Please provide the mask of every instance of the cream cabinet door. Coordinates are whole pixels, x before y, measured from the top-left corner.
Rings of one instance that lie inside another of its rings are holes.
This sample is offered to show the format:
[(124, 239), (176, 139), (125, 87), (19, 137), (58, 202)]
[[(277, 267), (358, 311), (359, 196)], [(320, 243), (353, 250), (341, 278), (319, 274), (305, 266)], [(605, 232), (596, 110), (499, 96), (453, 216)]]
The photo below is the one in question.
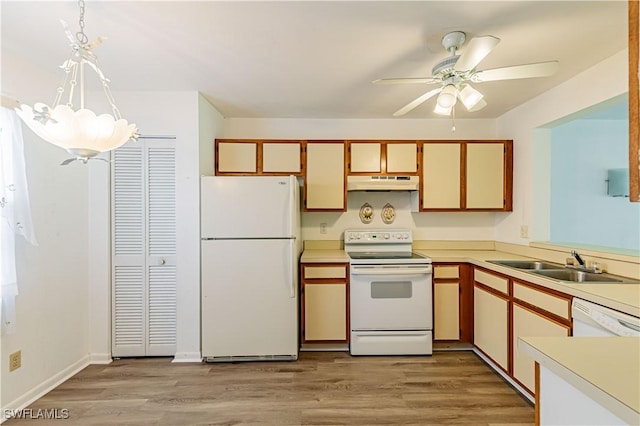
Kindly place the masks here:
[(377, 173), (381, 172), (381, 143), (367, 143), (364, 142), (360, 143), (350, 143), (350, 172), (358, 173), (361, 172), (373, 172)]
[(457, 143), (425, 143), (423, 146), (423, 174), (422, 178), (423, 200), (423, 208), (428, 209), (458, 209), (461, 207), (460, 192), (460, 180), (461, 172), (460, 165), (461, 145)]
[(505, 197), (504, 190), (504, 144), (500, 143), (467, 143), (467, 163), (466, 170), (467, 174), (466, 187), (466, 207), (469, 209), (503, 209)]
[(219, 172), (246, 173), (257, 173), (257, 143), (244, 143), (222, 142), (218, 144), (217, 161)]
[(459, 283), (455, 282), (449, 283), (434, 283), (434, 340), (460, 340), (459, 307)]
[(415, 173), (417, 170), (417, 143), (388, 143), (386, 146), (386, 171), (389, 173)]
[(307, 143), (307, 163), (305, 180), (306, 210), (345, 210), (345, 184), (344, 161), (344, 144), (340, 143)]
[(306, 283), (304, 286), (304, 340), (308, 342), (311, 341), (345, 341), (347, 338), (347, 311), (346, 284), (312, 284)]
[(508, 301), (475, 286), (474, 291), (474, 344), (506, 371), (508, 368)]
[(537, 313), (533, 312), (522, 307), (515, 303), (513, 306), (513, 376), (533, 393), (535, 389), (535, 362), (525, 354), (520, 351), (517, 343), (519, 337), (559, 337), (568, 336), (570, 331), (567, 326), (561, 325), (546, 318)]
[(262, 146), (263, 150), (262, 163), (262, 171), (265, 173), (290, 173), (295, 174), (301, 171), (301, 143), (271, 143), (265, 142)]

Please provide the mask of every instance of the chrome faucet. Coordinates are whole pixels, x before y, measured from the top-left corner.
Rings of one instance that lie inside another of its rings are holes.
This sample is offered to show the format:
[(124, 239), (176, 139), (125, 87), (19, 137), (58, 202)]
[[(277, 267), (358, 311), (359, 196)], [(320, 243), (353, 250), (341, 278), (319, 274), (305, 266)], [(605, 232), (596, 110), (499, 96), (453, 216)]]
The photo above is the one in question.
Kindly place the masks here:
[[(576, 250), (572, 250), (570, 253), (572, 256), (572, 258), (567, 258), (567, 262), (565, 266), (568, 268), (576, 269), (587, 272), (598, 273), (603, 273), (604, 271), (602, 267), (599, 263), (595, 262), (591, 262), (591, 267), (588, 267), (586, 263), (582, 258), (577, 252)], [(578, 264), (577, 267), (573, 261), (575, 259)]]
[(578, 254), (576, 250), (572, 250), (571, 253), (571, 254), (576, 260), (581, 267), (585, 267), (586, 265), (586, 264), (579, 254)]

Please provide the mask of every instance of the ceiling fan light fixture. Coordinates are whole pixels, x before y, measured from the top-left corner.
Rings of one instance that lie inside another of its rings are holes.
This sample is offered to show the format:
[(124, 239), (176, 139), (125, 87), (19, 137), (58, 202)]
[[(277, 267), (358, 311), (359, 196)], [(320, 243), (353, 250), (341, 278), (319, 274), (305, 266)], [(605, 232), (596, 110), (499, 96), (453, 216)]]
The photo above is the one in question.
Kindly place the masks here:
[[(71, 46), (71, 56), (62, 65), (65, 75), (64, 81), (57, 90), (55, 99), (51, 106), (38, 102), (32, 107), (24, 104), (15, 110), (18, 115), (32, 131), (46, 141), (67, 150), (74, 158), (61, 163), (66, 165), (71, 161), (78, 160), (84, 163), (101, 153), (115, 149), (130, 140), (134, 140), (138, 137), (136, 125), (122, 118), (111, 93), (108, 80), (99, 68), (97, 58), (92, 49), (102, 42), (102, 36), (90, 44), (84, 30), (84, 0), (79, 0), (80, 14), (80, 31), (73, 37), (66, 23), (62, 21), (63, 27)], [(112, 114), (97, 114), (85, 108), (84, 71), (85, 64), (96, 73), (100, 81)], [(74, 109), (73, 100), (79, 96), (79, 107)], [(62, 98), (66, 91), (68, 95), (66, 103)]]
[(445, 108), (436, 103), (436, 105), (433, 112), (439, 115), (449, 116), (451, 113), (453, 106), (451, 106), (447, 108)]
[(487, 106), (487, 102), (483, 99), (481, 99), (472, 107), (467, 110), (470, 112), (475, 112), (480, 110)]
[(442, 90), (439, 95), (437, 99), (437, 105), (444, 109), (451, 108), (455, 104), (456, 100), (457, 93), (457, 89), (454, 84), (447, 84)]
[(475, 106), (483, 99), (484, 95), (469, 85), (465, 85), (458, 93), (460, 99), (466, 108), (467, 110), (471, 110)]

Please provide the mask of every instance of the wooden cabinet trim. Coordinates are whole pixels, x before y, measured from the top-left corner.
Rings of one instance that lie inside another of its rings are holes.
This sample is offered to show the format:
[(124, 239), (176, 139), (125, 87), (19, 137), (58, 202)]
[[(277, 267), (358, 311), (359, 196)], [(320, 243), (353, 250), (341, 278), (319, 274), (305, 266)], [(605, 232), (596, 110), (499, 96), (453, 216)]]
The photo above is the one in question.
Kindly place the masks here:
[(640, 202), (640, 95), (640, 85), (638, 73), (640, 72), (639, 64), (640, 46), (640, 35), (639, 31), (640, 23), (640, 2), (637, 0), (629, 0), (628, 5), (628, 23), (629, 39), (628, 43), (629, 57), (629, 125), (629, 168), (630, 202)]

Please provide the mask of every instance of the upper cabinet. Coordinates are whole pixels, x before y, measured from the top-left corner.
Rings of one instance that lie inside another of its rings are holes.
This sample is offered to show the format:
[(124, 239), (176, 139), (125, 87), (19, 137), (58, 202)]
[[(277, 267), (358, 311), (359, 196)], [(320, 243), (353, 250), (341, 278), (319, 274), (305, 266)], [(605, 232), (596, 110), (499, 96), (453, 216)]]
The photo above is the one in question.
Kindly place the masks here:
[(512, 141), (424, 141), (422, 145), (422, 174), (421, 211), (512, 211)]
[(368, 141), (358, 140), (358, 141), (347, 141), (348, 159), (348, 174), (387, 175), (414, 175), (418, 173), (418, 146), (417, 142), (409, 141)]
[(473, 141), (447, 140), (441, 141), (421, 140), (253, 140), (217, 139), (216, 144), (216, 175), (295, 175), (304, 177), (304, 211), (346, 211), (346, 175), (376, 175), (380, 176), (415, 175), (421, 176), (421, 187), (416, 197), (415, 209), (421, 211), (512, 211), (513, 142), (509, 140), (483, 140)]
[(306, 145), (306, 173), (304, 181), (304, 205), (305, 211), (346, 211), (346, 190), (345, 167), (345, 145), (343, 141), (309, 141)]
[(216, 141), (216, 174), (230, 173), (239, 174), (255, 174), (257, 171), (258, 145), (256, 142), (242, 141)]
[(216, 175), (303, 175), (303, 143), (299, 141), (255, 140), (230, 140), (218, 139), (216, 143)]

